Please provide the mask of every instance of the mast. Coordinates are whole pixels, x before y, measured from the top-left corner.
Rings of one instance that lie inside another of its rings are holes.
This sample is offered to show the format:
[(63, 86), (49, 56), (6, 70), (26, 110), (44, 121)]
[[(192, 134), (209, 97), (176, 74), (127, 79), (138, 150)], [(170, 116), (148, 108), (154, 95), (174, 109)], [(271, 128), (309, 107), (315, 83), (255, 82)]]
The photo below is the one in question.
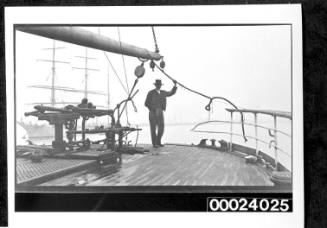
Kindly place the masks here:
[(51, 93), (50, 102), (52, 106), (55, 106), (56, 102), (56, 96), (55, 91), (57, 90), (56, 87), (55, 82), (56, 84), (56, 63), (70, 64), (68, 62), (56, 60), (56, 50), (59, 49), (64, 49), (64, 47), (56, 47), (56, 42), (57, 41), (53, 40), (53, 44), (51, 48), (45, 48), (42, 50), (52, 50), (52, 57), (49, 61), (49, 59), (39, 59), (36, 61), (51, 62), (52, 66), (51, 71)]
[(55, 82), (55, 72), (56, 74), (55, 67), (56, 67), (55, 64), (55, 50), (56, 52), (55, 44), (55, 40), (53, 40), (52, 62), (52, 82), (51, 87), (52, 85), (51, 94), (51, 101), (50, 101), (53, 107), (56, 101), (55, 100), (55, 88), (54, 90)]
[(88, 70), (87, 66), (88, 62), (88, 55), (87, 48), (85, 48), (85, 95), (84, 95), (86, 99), (88, 95), (87, 91), (88, 89)]
[(109, 72), (109, 67), (108, 65), (107, 76), (107, 101), (108, 109), (110, 109), (110, 93), (109, 89), (110, 87)]
[(88, 88), (88, 81), (89, 71), (99, 71), (99, 69), (89, 68), (88, 65), (88, 60), (94, 60), (97, 58), (88, 57), (88, 48), (85, 48), (85, 56), (77, 56), (75, 57), (84, 59), (84, 67), (73, 67), (73, 69), (85, 70), (84, 71), (84, 97), (87, 98), (89, 93)]
[[(50, 50), (52, 51), (52, 55), (51, 59), (37, 59), (37, 61), (48, 62), (52, 63), (51, 64), (51, 85), (31, 85), (27, 87), (29, 87), (39, 89), (47, 89), (51, 91), (50, 100), (51, 101), (47, 102), (27, 103), (27, 105), (33, 105), (38, 104), (55, 106), (60, 104), (63, 105), (72, 104), (74, 105), (79, 104), (80, 101), (72, 102), (63, 101), (61, 102), (56, 100), (56, 90), (60, 91), (78, 93), (82, 93), (87, 96), (88, 94), (92, 94), (106, 96), (108, 94), (101, 91), (96, 91), (88, 90), (88, 80), (89, 70), (98, 70), (96, 69), (92, 69), (88, 68), (88, 59), (96, 59), (88, 57), (87, 48), (86, 49), (86, 55), (84, 56), (79, 56), (77, 57), (85, 59), (85, 67), (79, 69), (84, 69), (85, 71), (85, 88), (82, 90), (77, 89), (69, 87), (58, 86), (56, 82), (56, 75), (57, 63), (67, 64), (71, 64), (68, 62), (62, 61), (56, 59), (57, 50), (60, 49), (65, 49), (65, 47), (57, 47), (56, 44), (56, 40), (53, 40), (53, 42), (52, 47), (48, 48), (44, 48), (41, 50)], [(98, 105), (96, 106), (100, 107), (104, 106)]]
[[(110, 93), (109, 89), (110, 87), (109, 72), (109, 66), (108, 64), (107, 73), (107, 101), (108, 111), (110, 108)], [(108, 118), (108, 126), (111, 120), (111, 118), (109, 115)]]

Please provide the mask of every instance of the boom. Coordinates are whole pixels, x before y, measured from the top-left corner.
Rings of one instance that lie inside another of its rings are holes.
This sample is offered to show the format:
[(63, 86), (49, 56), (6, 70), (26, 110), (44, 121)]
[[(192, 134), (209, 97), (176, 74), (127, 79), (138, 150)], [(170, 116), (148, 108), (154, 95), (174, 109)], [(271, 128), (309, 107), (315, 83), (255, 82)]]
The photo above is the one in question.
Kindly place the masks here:
[(131, 56), (140, 58), (144, 59), (155, 60), (160, 60), (161, 56), (159, 53), (151, 52), (146, 49), (138, 47), (128, 44), (120, 42), (99, 34), (94, 33), (78, 27), (70, 26), (55, 26), (33, 25), (34, 26), (26, 25), (21, 25), (16, 27), (17, 30), (28, 33), (41, 36), (52, 39), (66, 42), (87, 47), (109, 52)]

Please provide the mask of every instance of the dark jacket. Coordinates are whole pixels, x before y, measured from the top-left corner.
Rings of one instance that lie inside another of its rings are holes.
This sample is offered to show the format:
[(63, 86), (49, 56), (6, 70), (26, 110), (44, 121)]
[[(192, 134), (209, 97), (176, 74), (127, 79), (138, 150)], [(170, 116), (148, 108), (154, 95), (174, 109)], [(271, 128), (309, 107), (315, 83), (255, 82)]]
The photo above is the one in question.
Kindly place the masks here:
[(177, 88), (175, 85), (172, 90), (169, 92), (162, 90), (160, 90), (160, 94), (154, 89), (148, 92), (145, 103), (145, 105), (150, 111), (158, 108), (161, 109), (166, 110), (166, 97), (168, 97), (174, 95), (176, 92)]

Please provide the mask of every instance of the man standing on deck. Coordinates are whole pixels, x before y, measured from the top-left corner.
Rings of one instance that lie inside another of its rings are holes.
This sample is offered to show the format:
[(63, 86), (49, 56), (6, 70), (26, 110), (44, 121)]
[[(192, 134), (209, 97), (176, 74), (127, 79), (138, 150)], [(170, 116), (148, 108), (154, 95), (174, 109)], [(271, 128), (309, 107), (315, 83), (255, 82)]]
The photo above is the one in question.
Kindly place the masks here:
[(176, 92), (177, 88), (176, 83), (177, 83), (174, 79), (174, 86), (170, 92), (168, 92), (164, 90), (160, 90), (161, 86), (163, 85), (161, 81), (162, 80), (157, 79), (154, 84), (156, 88), (150, 91), (149, 91), (146, 98), (145, 105), (149, 110), (149, 118), (151, 134), (152, 145), (156, 148), (165, 146), (161, 143), (161, 139), (163, 135), (164, 129), (164, 112), (166, 108), (166, 97), (173, 96)]

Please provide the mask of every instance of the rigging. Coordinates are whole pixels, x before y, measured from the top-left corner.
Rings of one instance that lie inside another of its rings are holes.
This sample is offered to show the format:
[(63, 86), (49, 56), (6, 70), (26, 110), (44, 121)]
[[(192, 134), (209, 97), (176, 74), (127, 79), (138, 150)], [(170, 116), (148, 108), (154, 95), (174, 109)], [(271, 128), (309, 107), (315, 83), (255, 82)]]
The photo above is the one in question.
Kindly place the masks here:
[[(183, 88), (191, 92), (201, 96), (207, 99), (209, 99), (209, 103), (205, 106), (205, 108), (209, 113), (211, 110), (211, 106), (213, 101), (216, 100), (222, 100), (226, 102), (232, 106), (236, 109), (239, 110), (237, 106), (232, 102), (226, 98), (225, 97), (217, 96), (211, 97), (198, 91), (192, 89), (186, 86), (181, 83), (177, 82), (175, 79), (165, 72), (163, 68), (164, 68), (165, 64), (164, 65), (163, 58), (162, 56), (161, 58), (162, 62), (160, 64), (160, 66), (159, 66), (152, 60), (151, 59), (150, 66), (151, 67), (153, 71), (155, 67), (158, 69), (167, 77)], [(244, 123), (244, 119), (243, 112), (240, 111), (241, 116), (242, 130), (244, 140), (247, 141), (247, 138), (245, 134)], [(153, 40), (154, 38), (155, 48), (155, 52), (159, 53), (159, 50), (155, 33), (153, 26), (152, 25)]]
[[(130, 91), (127, 77), (126, 68), (125, 59), (123, 54), (121, 54), (123, 66), (125, 79), (127, 89), (128, 93), (129, 95), (130, 93)], [(126, 102), (126, 110), (125, 108), (126, 119), (127, 125), (130, 126), (128, 111), (128, 105)], [(119, 41), (121, 51), (122, 51), (121, 38), (120, 32), (120, 28), (118, 26), (117, 29)]]

